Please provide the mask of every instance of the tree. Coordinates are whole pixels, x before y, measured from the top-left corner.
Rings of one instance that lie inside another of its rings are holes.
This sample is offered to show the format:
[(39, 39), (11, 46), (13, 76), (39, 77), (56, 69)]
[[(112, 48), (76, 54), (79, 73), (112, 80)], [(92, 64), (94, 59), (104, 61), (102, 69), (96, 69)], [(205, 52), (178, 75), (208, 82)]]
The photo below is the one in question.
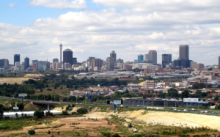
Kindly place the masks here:
[(77, 113), (80, 114), (86, 114), (88, 112), (87, 109), (83, 108), (81, 108), (77, 110)]
[(171, 97), (178, 97), (179, 95), (178, 96), (178, 91), (176, 89), (172, 88), (168, 90), (168, 96)]
[(40, 110), (36, 110), (34, 113), (34, 117), (39, 118), (43, 117), (44, 116), (44, 112)]
[(186, 89), (184, 90), (183, 91), (181, 95), (181, 98), (188, 98), (189, 97), (189, 93), (190, 91)]
[(19, 110), (23, 110), (24, 109), (24, 105), (22, 103), (18, 103), (17, 106), (19, 109)]
[(3, 118), (3, 111), (4, 107), (1, 103), (0, 105), (0, 118)]

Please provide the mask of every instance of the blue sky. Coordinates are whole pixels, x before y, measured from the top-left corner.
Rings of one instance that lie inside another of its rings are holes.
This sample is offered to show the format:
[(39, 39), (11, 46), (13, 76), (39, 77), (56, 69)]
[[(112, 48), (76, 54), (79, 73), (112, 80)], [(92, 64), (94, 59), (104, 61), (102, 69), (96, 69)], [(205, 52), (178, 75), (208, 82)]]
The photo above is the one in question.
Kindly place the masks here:
[(78, 58), (78, 61), (85, 61), (90, 55), (105, 60), (109, 55), (111, 50), (115, 50), (118, 58), (122, 58), (126, 61), (133, 61), (140, 54), (147, 54), (149, 50), (157, 50), (158, 56), (158, 63), (161, 63), (161, 55), (164, 53), (169, 53), (173, 55), (173, 59), (178, 59), (178, 49), (179, 45), (186, 44), (190, 45), (190, 59), (200, 63), (209, 64), (217, 64), (220, 49), (219, 45), (220, 39), (220, 2), (217, 0), (203, 0), (202, 2), (198, 0), (171, 0), (167, 1), (161, 0), (94, 0), (2, 0), (0, 3), (0, 49), (0, 58), (8, 58), (11, 64), (13, 61), (13, 54), (21, 54), (21, 60), (28, 56), (32, 60), (36, 59), (41, 60), (47, 60), (52, 61), (53, 58), (59, 58), (59, 44), (62, 43), (64, 48), (69, 48), (73, 50), (74, 56)]

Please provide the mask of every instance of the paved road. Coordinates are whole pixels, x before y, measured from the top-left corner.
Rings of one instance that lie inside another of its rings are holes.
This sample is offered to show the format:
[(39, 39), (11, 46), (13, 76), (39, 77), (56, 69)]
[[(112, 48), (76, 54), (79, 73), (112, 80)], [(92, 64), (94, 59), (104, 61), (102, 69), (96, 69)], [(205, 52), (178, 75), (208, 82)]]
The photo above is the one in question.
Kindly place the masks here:
[[(163, 108), (165, 107), (149, 106), (123, 106), (117, 105), (117, 107), (123, 107), (140, 109), (155, 110), (161, 110), (178, 112), (182, 112), (198, 114), (215, 115), (220, 115), (220, 112), (216, 110), (197, 110), (197, 108), (194, 109), (196, 110), (192, 110), (192, 108), (187, 109), (179, 108), (174, 109), (171, 107), (167, 107)], [(44, 104), (42, 103), (49, 104), (64, 104), (68, 103), (73, 104), (77, 104), (92, 105), (103, 106), (107, 106), (111, 107), (112, 106), (111, 104), (99, 103), (85, 103), (87, 104), (83, 103), (69, 102), (51, 101), (38, 100), (24, 99), (24, 101), (29, 101)], [(16, 100), (21, 100), (21, 98), (17, 98), (9, 97), (0, 96), (0, 99), (13, 100), (13, 99)]]

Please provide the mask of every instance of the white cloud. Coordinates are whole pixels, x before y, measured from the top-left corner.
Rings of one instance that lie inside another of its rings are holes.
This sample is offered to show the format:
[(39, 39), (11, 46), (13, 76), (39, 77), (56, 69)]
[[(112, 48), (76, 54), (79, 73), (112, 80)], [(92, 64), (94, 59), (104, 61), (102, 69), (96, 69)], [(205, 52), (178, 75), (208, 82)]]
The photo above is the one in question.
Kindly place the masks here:
[(67, 0), (34, 0), (29, 3), (33, 6), (40, 6), (52, 8), (57, 9), (77, 9), (86, 8), (86, 1), (84, 0), (69, 0), (71, 1)]
[[(107, 5), (120, 7), (120, 2), (124, 2), (123, 4), (132, 9), (126, 9), (119, 11), (113, 8), (105, 9), (98, 12), (89, 11), (69, 12), (65, 13), (54, 19), (50, 18), (40, 18), (35, 21), (28, 27), (23, 27), (0, 23), (0, 46), (3, 51), (7, 52), (0, 55), (11, 59), (12, 62), (14, 53), (23, 53), (23, 56), (28, 56), (31, 60), (36, 59), (43, 60), (55, 58), (59, 58), (59, 44), (63, 43), (63, 49), (70, 48), (74, 51), (74, 55), (80, 61), (86, 60), (90, 56), (94, 56), (98, 58), (106, 59), (111, 50), (115, 50), (118, 58), (124, 59), (125, 61), (137, 59), (138, 54), (146, 54), (150, 50), (156, 49), (158, 53), (158, 62), (161, 62), (161, 54), (165, 53), (169, 53), (173, 54), (173, 59), (178, 59), (178, 46), (182, 44), (188, 44), (190, 47), (190, 59), (191, 59), (197, 62), (208, 64), (216, 64), (218, 55), (220, 39), (220, 26), (218, 25), (220, 22), (220, 9), (205, 10), (215, 6), (206, 0), (198, 4), (198, 9), (203, 8), (204, 10), (198, 10), (190, 8), (192, 6), (196, 7), (196, 1), (185, 1), (191, 4), (190, 5), (188, 10), (184, 5), (183, 0), (176, 0), (175, 12), (169, 7), (173, 4), (164, 0), (156, 4), (163, 9), (156, 8), (155, 11), (153, 7), (158, 0), (152, 1), (147, 5), (145, 4), (147, 10), (138, 11), (133, 8), (142, 8), (144, 4), (143, 0), (135, 2), (126, 0), (127, 1), (118, 0), (118, 2), (114, 0), (108, 2), (104, 0), (93, 0), (95, 1)], [(208, 52), (212, 55), (207, 58)], [(185, 10), (177, 10), (185, 7)], [(10, 56), (5, 53), (12, 53)], [(162, 7), (162, 2), (164, 2), (164, 7)]]
[(12, 8), (13, 7), (17, 4), (15, 3), (10, 3), (9, 6), (10, 7)]

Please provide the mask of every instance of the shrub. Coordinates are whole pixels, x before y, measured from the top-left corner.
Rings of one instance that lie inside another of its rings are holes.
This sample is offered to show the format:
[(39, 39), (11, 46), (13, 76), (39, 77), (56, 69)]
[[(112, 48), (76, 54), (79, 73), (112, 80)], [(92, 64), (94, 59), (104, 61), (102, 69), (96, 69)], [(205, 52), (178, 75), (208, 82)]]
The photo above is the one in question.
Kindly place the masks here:
[(80, 114), (86, 114), (88, 112), (87, 109), (83, 108), (81, 108), (77, 110), (77, 113)]
[(133, 127), (131, 123), (129, 123), (128, 126), (130, 128), (132, 128)]
[(77, 113), (76, 112), (72, 112), (72, 115), (77, 115)]
[(57, 134), (59, 135), (60, 133), (58, 130)]
[(75, 104), (72, 104), (72, 107), (75, 107)]
[(46, 112), (46, 116), (52, 116), (53, 115), (49, 110)]
[(48, 134), (50, 134), (51, 133), (49, 129)]
[(111, 136), (113, 137), (120, 137), (120, 135), (116, 133)]
[(109, 133), (106, 133), (102, 132), (101, 134), (105, 137), (111, 137), (111, 133), (107, 132)]
[(43, 117), (44, 116), (44, 112), (40, 110), (36, 110), (34, 113), (34, 117), (39, 118)]
[(64, 115), (68, 115), (67, 111), (62, 111), (63, 116)]
[(28, 134), (30, 135), (34, 135), (35, 134), (35, 130), (28, 130)]

